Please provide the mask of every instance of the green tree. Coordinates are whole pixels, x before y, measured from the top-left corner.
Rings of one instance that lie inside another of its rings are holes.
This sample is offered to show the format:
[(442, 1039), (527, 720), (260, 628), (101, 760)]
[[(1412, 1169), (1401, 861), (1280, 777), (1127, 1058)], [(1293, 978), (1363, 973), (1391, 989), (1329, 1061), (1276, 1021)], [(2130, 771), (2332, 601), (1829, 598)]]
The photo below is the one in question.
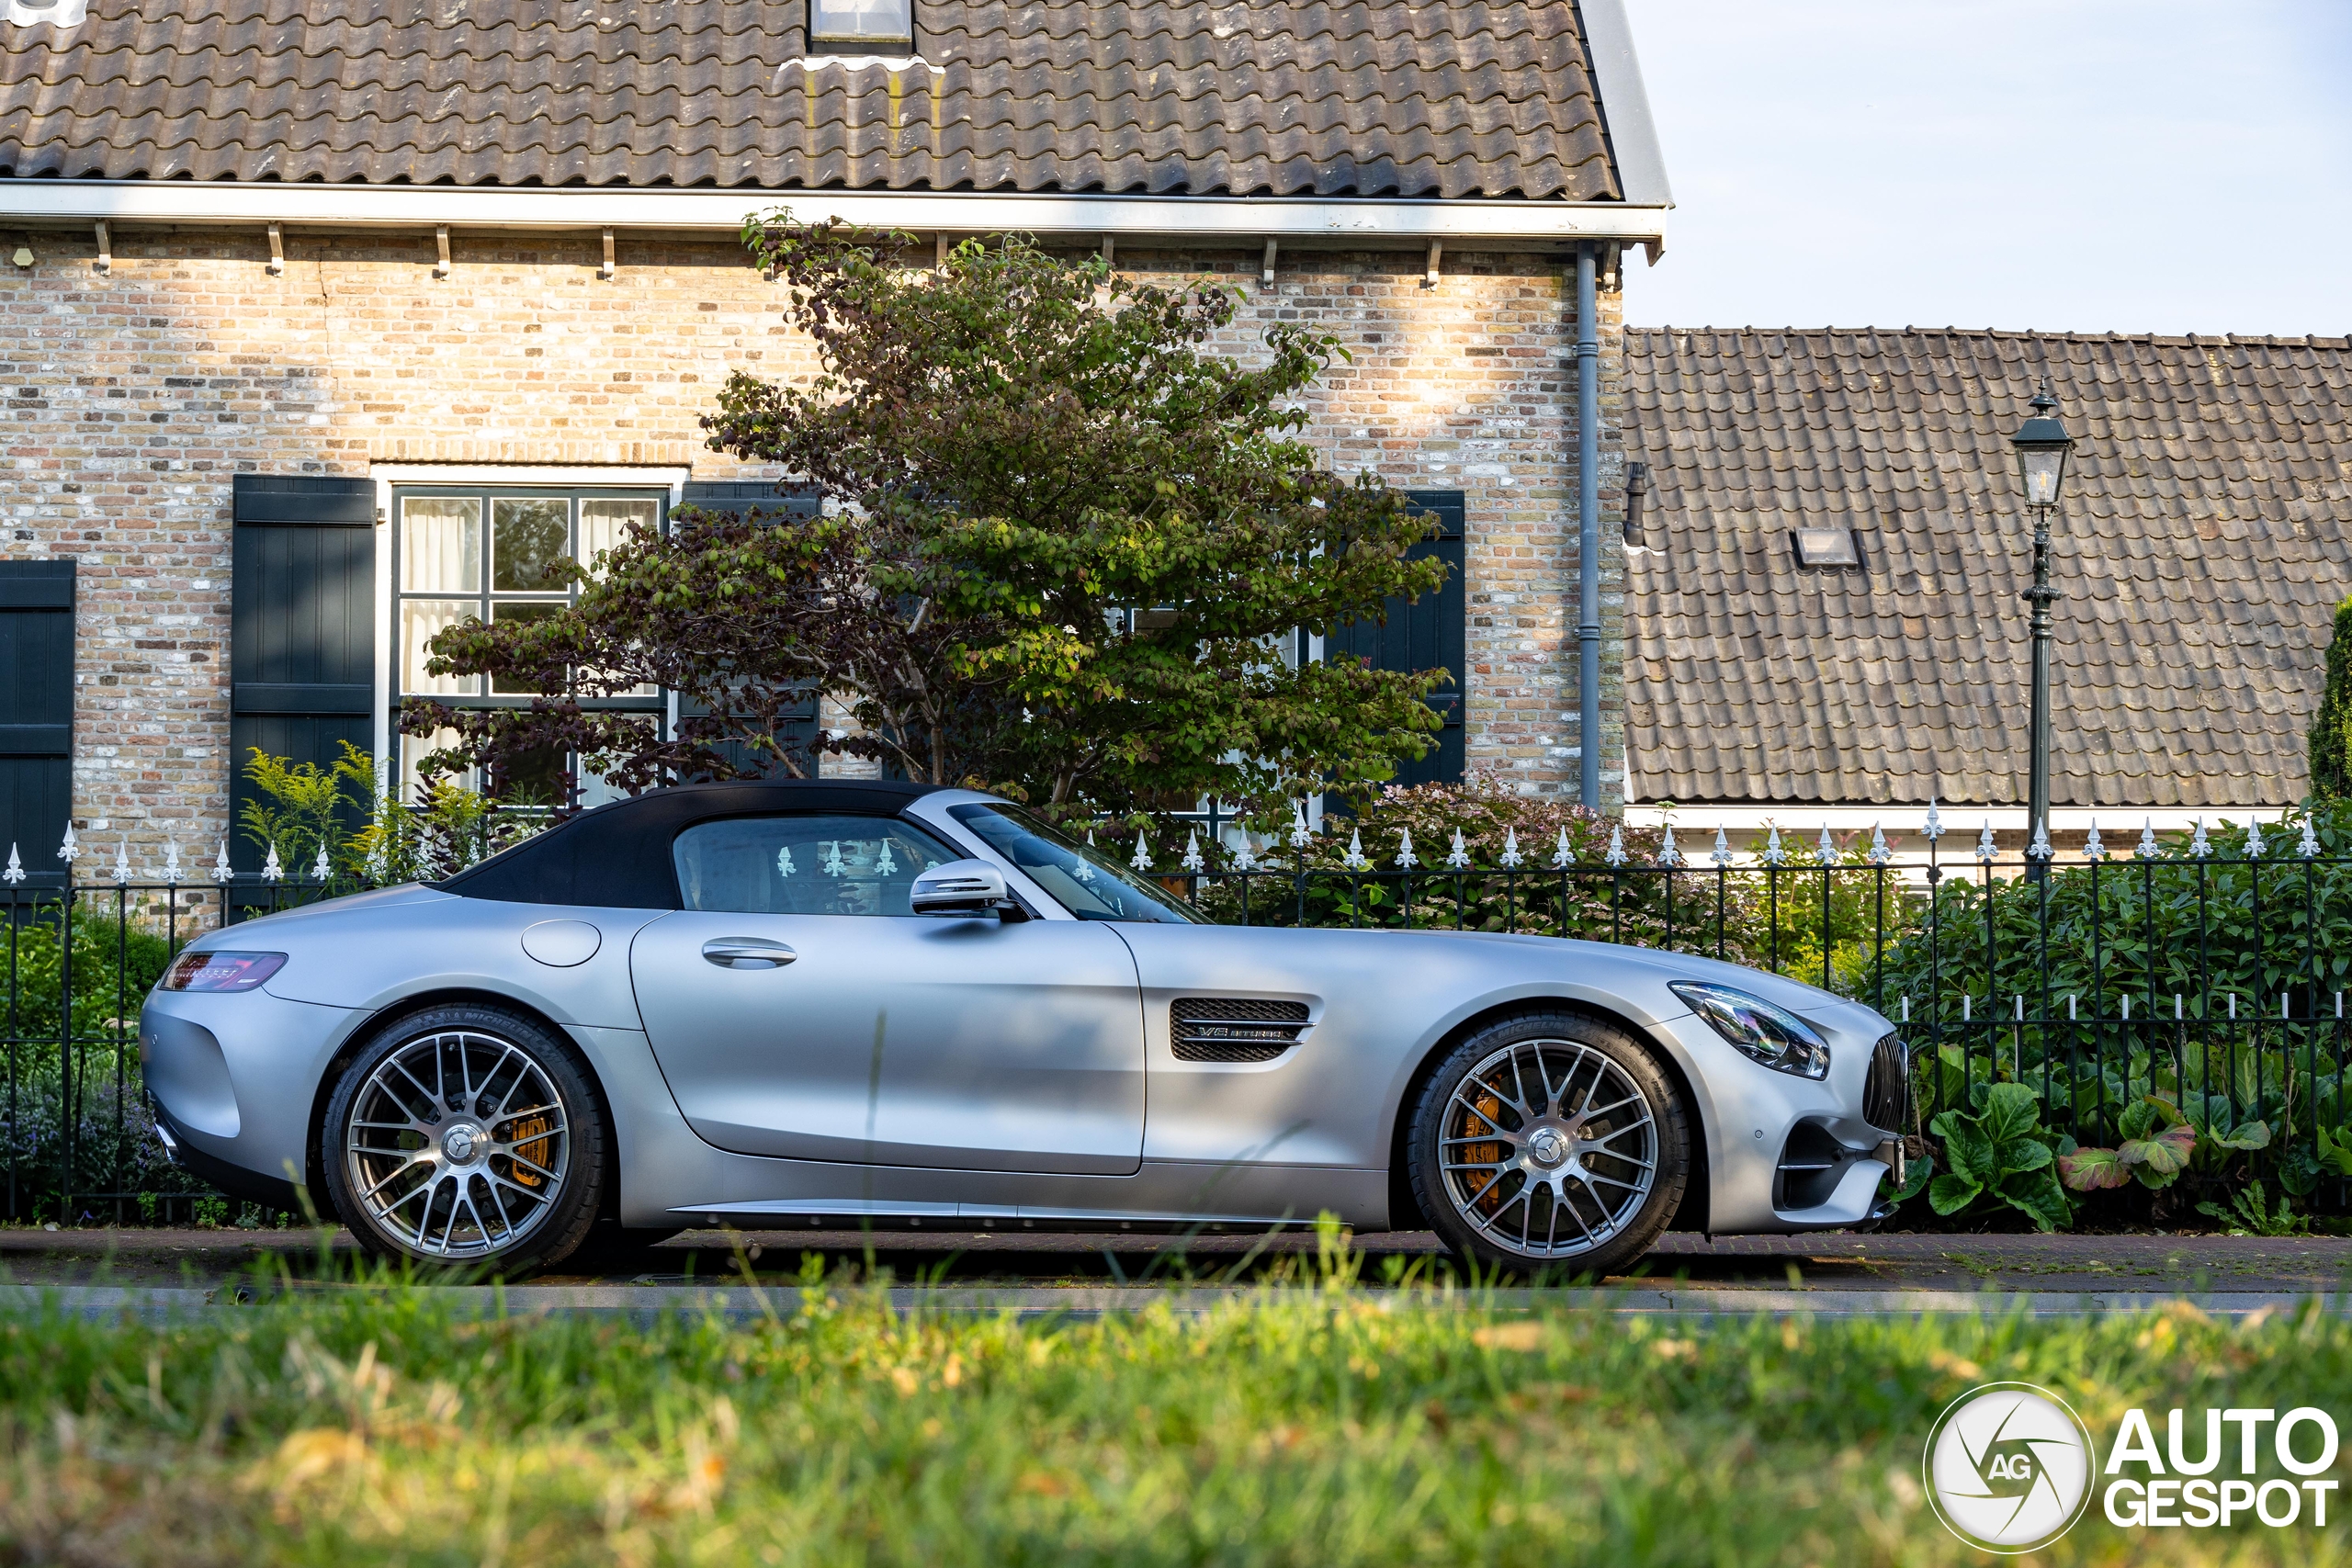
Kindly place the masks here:
[(2334, 801), (2352, 796), (2352, 599), (2347, 599), (2337, 606), (2331, 639), (2325, 656), (2324, 682), (2320, 704), (2307, 736), (2307, 756), (2311, 792), (2316, 801)]
[(1269, 329), (1248, 364), (1210, 345), (1233, 321), (1235, 296), (1205, 281), (1169, 289), (1114, 276), (1100, 259), (1064, 263), (1021, 238), (964, 243), (934, 271), (900, 265), (910, 236), (791, 223), (781, 212), (747, 227), (746, 243), (786, 287), (787, 318), (815, 341), (820, 373), (797, 386), (733, 375), (707, 424), (713, 447), (808, 477), (864, 520), (865, 591), (906, 628), (939, 627), (933, 705), (893, 704), (888, 682), (867, 671), (824, 672), (879, 749), (916, 779), (1014, 782), (1036, 803), (1066, 809), (1141, 810), (1211, 794), (1272, 815), (1310, 789), (1376, 785), (1436, 728), (1422, 699), (1445, 671), (1401, 672), (1283, 658), (1281, 638), (1380, 615), (1385, 599), (1435, 591), (1443, 567), (1407, 558), (1429, 526), (1375, 479), (1340, 479), (1300, 438), (1306, 394), (1344, 352), (1336, 339), (1288, 322)]

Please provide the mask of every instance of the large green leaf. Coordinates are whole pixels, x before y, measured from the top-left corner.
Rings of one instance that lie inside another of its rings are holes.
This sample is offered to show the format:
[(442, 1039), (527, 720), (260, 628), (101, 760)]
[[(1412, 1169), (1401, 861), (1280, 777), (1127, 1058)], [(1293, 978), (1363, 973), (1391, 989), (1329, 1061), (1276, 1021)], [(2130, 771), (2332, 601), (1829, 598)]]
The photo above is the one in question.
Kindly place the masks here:
[(2132, 1174), (2115, 1150), (2101, 1148), (2079, 1148), (2073, 1153), (2059, 1157), (2059, 1165), (2062, 1180), (2068, 1189), (2078, 1191), (2109, 1190), (2127, 1185)]
[(1955, 1114), (1948, 1118), (1943, 1134), (1946, 1151), (1953, 1174), (1963, 1176), (1979, 1187), (1991, 1186), (1999, 1177), (1999, 1166), (1996, 1149), (1975, 1118)]
[(2005, 1177), (2012, 1174), (2040, 1170), (2052, 1162), (2052, 1152), (2047, 1145), (2038, 1140), (2029, 1138), (2011, 1141), (1999, 1146), (1997, 1153), (2001, 1174)]
[(2034, 1220), (2038, 1227), (2047, 1232), (2061, 1229), (2072, 1223), (2071, 1208), (2053, 1168), (2015, 1174), (2004, 1179), (1997, 1194), (2006, 1201)]
[(1983, 1184), (1962, 1175), (1945, 1173), (1934, 1177), (1928, 1187), (1929, 1202), (1934, 1211), (1940, 1215), (1954, 1214), (1968, 1207), (1983, 1190)]
[(2251, 1151), (2267, 1147), (2271, 1140), (2270, 1130), (2265, 1122), (2251, 1120), (2237, 1124), (2227, 1135), (2209, 1134), (2212, 1142), (2221, 1147)]
[(2005, 1145), (2030, 1135), (2040, 1123), (2040, 1102), (2033, 1090), (2021, 1083), (1993, 1084), (1987, 1091), (1985, 1108), (1980, 1118), (1985, 1134), (1997, 1145)]

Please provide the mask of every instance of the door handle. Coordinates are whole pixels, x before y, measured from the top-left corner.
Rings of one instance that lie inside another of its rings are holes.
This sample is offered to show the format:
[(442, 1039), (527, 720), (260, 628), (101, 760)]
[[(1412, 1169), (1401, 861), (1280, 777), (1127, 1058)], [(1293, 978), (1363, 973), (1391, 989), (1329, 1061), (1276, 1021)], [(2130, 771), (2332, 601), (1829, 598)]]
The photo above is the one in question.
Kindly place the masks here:
[(707, 941), (702, 945), (701, 953), (708, 963), (723, 967), (781, 967), (796, 961), (797, 953), (786, 943), (757, 938), (723, 938)]

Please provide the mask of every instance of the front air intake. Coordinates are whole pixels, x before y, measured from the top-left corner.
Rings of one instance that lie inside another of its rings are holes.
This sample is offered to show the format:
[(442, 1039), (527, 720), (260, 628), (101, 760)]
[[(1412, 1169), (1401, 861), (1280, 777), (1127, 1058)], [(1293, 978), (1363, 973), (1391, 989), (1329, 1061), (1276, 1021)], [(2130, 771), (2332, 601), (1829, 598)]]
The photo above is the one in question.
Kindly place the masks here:
[(1171, 1053), (1182, 1061), (1246, 1065), (1272, 1060), (1295, 1045), (1307, 1027), (1308, 1007), (1298, 1002), (1224, 998), (1183, 998), (1170, 1003)]

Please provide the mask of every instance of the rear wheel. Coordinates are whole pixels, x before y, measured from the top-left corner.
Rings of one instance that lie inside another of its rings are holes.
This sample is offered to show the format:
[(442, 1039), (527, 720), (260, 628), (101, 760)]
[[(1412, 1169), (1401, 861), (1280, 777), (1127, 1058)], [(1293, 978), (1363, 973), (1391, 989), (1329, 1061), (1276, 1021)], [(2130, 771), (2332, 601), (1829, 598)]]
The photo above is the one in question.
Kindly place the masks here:
[(322, 1154), (334, 1206), (362, 1245), (379, 1254), (441, 1265), (497, 1261), (510, 1274), (554, 1263), (576, 1248), (593, 1226), (602, 1197), (606, 1135), (601, 1110), (576, 1050), (534, 1021), (502, 1009), (458, 1004), (412, 1015), (385, 1029), (347, 1064), (329, 1100)]
[(1549, 1268), (1598, 1275), (1618, 1270), (1646, 1251), (1680, 1205), (1689, 1164), (1689, 1121), (1680, 1095), (1647, 1052), (1621, 1029), (1575, 1014), (1540, 1014), (1501, 1021), (1478, 1031), (1447, 1055), (1422, 1090), (1410, 1128), (1409, 1168), (1416, 1197), (1434, 1229), (1456, 1252), (1483, 1265), (1521, 1271)]

